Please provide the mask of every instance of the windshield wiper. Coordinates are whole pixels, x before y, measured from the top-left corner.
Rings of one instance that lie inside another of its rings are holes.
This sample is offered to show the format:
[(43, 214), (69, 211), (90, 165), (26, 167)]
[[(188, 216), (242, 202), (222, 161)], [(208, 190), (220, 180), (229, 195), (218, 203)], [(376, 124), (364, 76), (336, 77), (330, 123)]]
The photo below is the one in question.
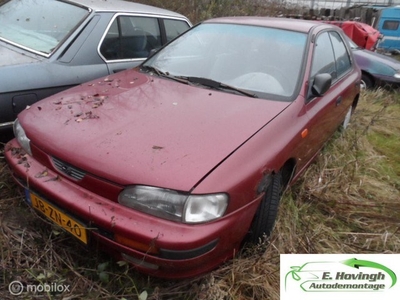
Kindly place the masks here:
[(258, 96), (254, 93), (249, 92), (239, 88), (232, 86), (226, 84), (218, 81), (206, 78), (201, 77), (187, 76), (174, 76), (166, 72), (160, 70), (153, 66), (145, 65), (141, 67), (142, 71), (152, 72), (158, 76), (170, 79), (186, 84), (192, 83), (197, 84), (211, 88), (219, 90), (228, 90), (232, 91), (237, 92), (243, 95), (254, 98), (258, 98)]
[(152, 72), (160, 77), (162, 77), (170, 79), (177, 81), (181, 83), (187, 84), (189, 83), (187, 79), (175, 76), (170, 75), (169, 72), (165, 72), (158, 69), (158, 68), (151, 66), (145, 65), (141, 67), (142, 72), (143, 71)]
[(158, 75), (160, 76), (166, 73), (164, 73), (164, 72), (152, 66), (144, 65), (140, 68), (141, 71), (148, 72), (153, 72)]
[(246, 96), (254, 98), (258, 98), (258, 96), (254, 93), (249, 92), (239, 88), (214, 80), (206, 78), (200, 77), (193, 77), (191, 76), (187, 77), (181, 76), (179, 78), (187, 80), (192, 83), (198, 84), (215, 89), (220, 90), (227, 90), (234, 91)]

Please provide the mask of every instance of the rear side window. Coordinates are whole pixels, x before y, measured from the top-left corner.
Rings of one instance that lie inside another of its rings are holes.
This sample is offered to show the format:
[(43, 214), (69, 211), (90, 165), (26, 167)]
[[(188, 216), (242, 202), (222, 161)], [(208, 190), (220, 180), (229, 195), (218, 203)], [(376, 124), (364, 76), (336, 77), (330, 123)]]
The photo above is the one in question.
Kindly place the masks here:
[(156, 49), (161, 47), (161, 36), (157, 18), (130, 16), (118, 16), (111, 25), (104, 39), (100, 48), (100, 52), (107, 60), (128, 59), (142, 59), (147, 57), (152, 49)]
[(382, 28), (386, 30), (397, 30), (399, 27), (399, 21), (387, 20), (385, 20), (383, 24)]
[(189, 25), (185, 21), (170, 19), (164, 19), (164, 23), (166, 34), (167, 43), (182, 33), (189, 29)]

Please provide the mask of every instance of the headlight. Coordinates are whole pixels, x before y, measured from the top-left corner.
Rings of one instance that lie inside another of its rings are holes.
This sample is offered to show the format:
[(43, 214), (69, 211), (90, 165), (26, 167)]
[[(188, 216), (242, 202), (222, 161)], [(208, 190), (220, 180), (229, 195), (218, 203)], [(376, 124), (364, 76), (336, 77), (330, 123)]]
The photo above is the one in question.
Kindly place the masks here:
[(394, 75), (394, 76), (396, 79), (400, 79), (400, 71), (397, 71)]
[(30, 143), (30, 139), (26, 136), (25, 132), (20, 123), (18, 119), (14, 122), (13, 128), (14, 134), (14, 135), (21, 146), (29, 155), (32, 155), (31, 150)]
[(119, 203), (125, 206), (165, 219), (187, 223), (200, 223), (210, 221), (220, 217), (224, 214), (228, 203), (228, 196), (222, 193), (218, 194), (200, 195), (190, 195), (179, 193), (176, 191), (166, 189), (144, 186), (133, 186), (127, 188), (121, 192), (118, 199)]
[(193, 195), (189, 196), (186, 202), (184, 209), (184, 221), (188, 223), (199, 223), (213, 220), (223, 215), (227, 207), (228, 202), (228, 198), (226, 194), (212, 194), (208, 195)]

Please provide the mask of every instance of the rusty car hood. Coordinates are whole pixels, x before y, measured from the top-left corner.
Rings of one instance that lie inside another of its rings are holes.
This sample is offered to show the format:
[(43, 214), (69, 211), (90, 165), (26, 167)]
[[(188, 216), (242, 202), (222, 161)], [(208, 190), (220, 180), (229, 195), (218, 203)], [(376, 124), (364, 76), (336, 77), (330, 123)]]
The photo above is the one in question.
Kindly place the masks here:
[(167, 79), (140, 73), (138, 70), (129, 70), (111, 76), (86, 83), (48, 98), (37, 103), (19, 115), (19, 119), (32, 143), (47, 153), (95, 175), (122, 185), (141, 184), (171, 188), (188, 191), (215, 167), (291, 103), (253, 98), (184, 84)]

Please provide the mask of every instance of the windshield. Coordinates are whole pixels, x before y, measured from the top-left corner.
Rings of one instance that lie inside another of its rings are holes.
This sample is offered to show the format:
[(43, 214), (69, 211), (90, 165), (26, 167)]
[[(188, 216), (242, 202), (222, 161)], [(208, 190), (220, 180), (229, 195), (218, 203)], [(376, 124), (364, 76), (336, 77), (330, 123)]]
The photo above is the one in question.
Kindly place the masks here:
[(0, 39), (7, 41), (16, 45), (41, 54), (50, 54), (73, 30), (89, 13), (88, 10), (68, 3), (59, 1), (37, 0), (15, 0), (6, 3), (0, 7)]
[(144, 63), (144, 67), (156, 69), (161, 73), (166, 74), (171, 77), (189, 78), (205, 78), (243, 90), (248, 91), (261, 98), (290, 98), (294, 93), (301, 74), (307, 35), (303, 33), (285, 30), (255, 26), (231, 24), (206, 23), (195, 27), (160, 51)]

